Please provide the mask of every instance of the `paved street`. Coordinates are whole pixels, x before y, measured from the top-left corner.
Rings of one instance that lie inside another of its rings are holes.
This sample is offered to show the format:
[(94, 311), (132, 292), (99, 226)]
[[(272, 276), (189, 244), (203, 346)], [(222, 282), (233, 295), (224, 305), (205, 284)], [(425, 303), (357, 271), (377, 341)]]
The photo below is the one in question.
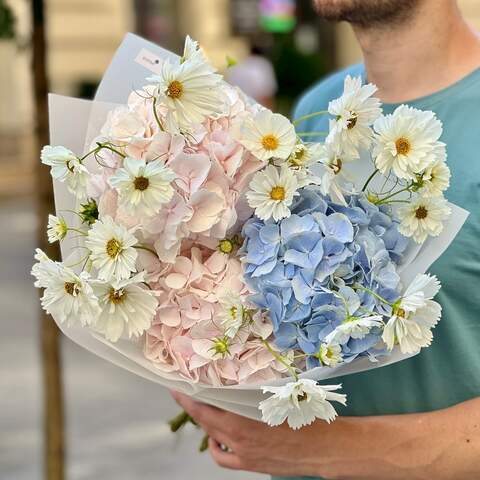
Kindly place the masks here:
[[(64, 338), (63, 353), (67, 417), (67, 462), (68, 480), (190, 480), (259, 480), (266, 477), (222, 470), (212, 463), (208, 454), (198, 454), (197, 449), (201, 434), (191, 429), (178, 436), (170, 434), (165, 422), (178, 411), (164, 389), (132, 375), (84, 351)], [(41, 480), (41, 392), (37, 319), (38, 298), (29, 274), (34, 246), (35, 220), (33, 201), (26, 199), (17, 202), (3, 201), (0, 205), (0, 223), (2, 230), (0, 236), (0, 323), (2, 330), (0, 337), (0, 480)]]

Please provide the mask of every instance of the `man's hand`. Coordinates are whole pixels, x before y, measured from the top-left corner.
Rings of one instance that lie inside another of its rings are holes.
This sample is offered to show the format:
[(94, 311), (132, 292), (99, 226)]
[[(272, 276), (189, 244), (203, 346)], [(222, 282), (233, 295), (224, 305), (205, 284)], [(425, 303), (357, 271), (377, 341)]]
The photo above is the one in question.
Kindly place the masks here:
[[(316, 466), (306, 464), (307, 450), (319, 450), (319, 444), (314, 449), (310, 443), (315, 440), (308, 437), (309, 427), (294, 432), (285, 424), (279, 427), (270, 427), (266, 424), (245, 418), (196, 401), (185, 395), (175, 392), (171, 392), (174, 398), (205, 431), (209, 436), (209, 450), (216, 463), (221, 466), (226, 468), (256, 472), (282, 476), (295, 475), (317, 475)], [(230, 451), (222, 451), (222, 446), (227, 447)]]
[(287, 425), (273, 428), (261, 423), (198, 402), (185, 395), (174, 392), (174, 398), (210, 436), (209, 448), (214, 461), (222, 467), (268, 474), (276, 476), (319, 476), (327, 479), (356, 480), (390, 480), (421, 479), (451, 480), (480, 478), (480, 399), (472, 400), (451, 408), (431, 413), (369, 417), (340, 417), (330, 425), (320, 421), (296, 431), (291, 430)]

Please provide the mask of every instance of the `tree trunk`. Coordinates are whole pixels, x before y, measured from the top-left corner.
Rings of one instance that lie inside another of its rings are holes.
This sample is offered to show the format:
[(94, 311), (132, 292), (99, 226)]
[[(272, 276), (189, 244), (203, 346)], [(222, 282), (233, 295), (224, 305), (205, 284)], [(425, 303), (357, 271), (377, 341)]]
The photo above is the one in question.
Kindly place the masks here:
[[(59, 331), (53, 319), (42, 311), (40, 324), (42, 357), (43, 363), (44, 415), (44, 479), (49, 480), (64, 480), (64, 436), (63, 413), (63, 396), (61, 374)], [(32, 10), (33, 32), (33, 62), (34, 96), (36, 108), (36, 129), (37, 151), (39, 152), (42, 146), (49, 143), (48, 126), (48, 111), (47, 96), (48, 92), (47, 59), (47, 50), (45, 30), (45, 8), (43, 0), (32, 0), (31, 6)], [(46, 239), (45, 227), (48, 214), (54, 212), (53, 189), (49, 169), (38, 161), (36, 171), (37, 211), (39, 220), (38, 245), (51, 258), (59, 258), (59, 250), (57, 244), (51, 246)]]

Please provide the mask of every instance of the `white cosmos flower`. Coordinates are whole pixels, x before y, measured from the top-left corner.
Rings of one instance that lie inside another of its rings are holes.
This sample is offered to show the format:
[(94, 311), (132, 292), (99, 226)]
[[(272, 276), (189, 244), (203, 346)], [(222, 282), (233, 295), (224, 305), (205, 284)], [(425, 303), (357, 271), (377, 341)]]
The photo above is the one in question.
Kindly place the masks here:
[(157, 84), (156, 94), (160, 103), (169, 109), (179, 127), (187, 130), (195, 123), (202, 123), (205, 118), (215, 116), (222, 113), (223, 101), (220, 87), (222, 78), (209, 63), (199, 56), (195, 55), (181, 63), (174, 64), (167, 60), (163, 63), (161, 73), (146, 79)]
[(283, 424), (286, 419), (289, 426), (295, 430), (312, 423), (318, 418), (330, 423), (338, 415), (330, 402), (335, 401), (345, 405), (346, 403), (346, 395), (332, 392), (341, 388), (341, 385), (319, 385), (316, 381), (309, 379), (300, 379), (295, 382), (291, 382), (283, 386), (276, 387), (262, 386), (263, 393), (272, 393), (273, 395), (260, 403), (259, 408), (262, 412), (262, 420), (270, 426), (277, 426)]
[(73, 325), (78, 322), (83, 326), (90, 325), (95, 322), (100, 311), (97, 299), (90, 284), (90, 278), (88, 272), (83, 272), (78, 275), (71, 269), (58, 262), (51, 261), (41, 250), (37, 250), (36, 258), (39, 262), (32, 267), (32, 273), (36, 278), (35, 286), (45, 288), (41, 301), (42, 307), (58, 321), (69, 325)]
[(111, 217), (105, 216), (103, 219), (96, 221), (88, 233), (85, 244), (91, 252), (91, 260), (93, 265), (98, 271), (98, 275), (99, 279), (108, 281), (113, 278), (118, 280), (130, 277), (130, 273), (135, 271), (135, 265), (137, 257), (137, 252), (134, 247), (137, 243), (137, 239), (123, 226), (115, 223)]
[(51, 243), (55, 243), (56, 241), (60, 241), (64, 239), (68, 231), (68, 227), (64, 219), (61, 216), (60, 218), (53, 215), (49, 215), (48, 220), (48, 226), (47, 231), (48, 241)]
[(293, 124), (287, 118), (280, 114), (274, 113), (267, 109), (261, 109), (256, 115), (245, 120), (242, 119), (242, 124), (237, 124), (237, 128), (233, 130), (233, 134), (241, 144), (257, 158), (264, 161), (274, 158), (285, 160), (289, 158), (293, 151), (297, 142), (297, 138)]
[(302, 169), (306, 169), (317, 161), (321, 157), (322, 153), (322, 145), (319, 143), (297, 143), (294, 148), (288, 159), (290, 166), (294, 168)]
[(255, 209), (255, 213), (259, 219), (266, 221), (271, 218), (278, 221), (291, 215), (289, 208), (292, 203), (294, 196), (297, 195), (298, 181), (293, 171), (286, 166), (279, 168), (269, 164), (265, 169), (256, 173), (249, 185), (250, 189), (246, 194), (248, 202), (251, 208)]
[(163, 161), (157, 160), (146, 163), (144, 159), (140, 160), (129, 157), (124, 159), (123, 168), (119, 168), (109, 180), (110, 184), (118, 190), (121, 205), (129, 213), (133, 215), (137, 214), (147, 216), (153, 216), (160, 210), (161, 206), (170, 201), (174, 192), (171, 182), (175, 179), (175, 173), (169, 168), (164, 165)]
[(342, 361), (342, 349), (340, 345), (336, 344), (330, 344), (322, 343), (319, 352), (318, 356), (321, 363), (328, 366), (333, 367)]
[(87, 195), (87, 182), (89, 175), (87, 168), (83, 165), (75, 154), (68, 149), (62, 146), (52, 146), (48, 145), (43, 147), (41, 154), (41, 159), (42, 163), (51, 167), (51, 176), (56, 180), (62, 182), (66, 182), (68, 190), (79, 199), (84, 199)]
[(218, 296), (217, 299), (222, 308), (221, 317), (221, 324), (225, 330), (225, 335), (230, 338), (234, 338), (237, 334), (244, 324), (245, 316), (245, 309), (241, 297), (233, 292), (224, 292), (223, 294)]
[(344, 196), (344, 186), (346, 179), (344, 171), (344, 161), (340, 157), (340, 153), (338, 145), (331, 143), (326, 143), (321, 146), (319, 161), (311, 170), (319, 177), (319, 183), (321, 194), (330, 196), (333, 202), (346, 205), (346, 202)]
[(351, 160), (359, 157), (359, 150), (363, 148), (367, 148), (371, 145), (373, 137), (373, 132), (371, 126), (374, 122), (381, 114), (380, 100), (371, 96), (377, 91), (377, 87), (372, 84), (362, 85), (362, 81), (361, 77), (354, 78), (347, 76), (344, 82), (344, 91), (341, 97), (330, 102), (328, 108), (329, 113), (336, 118), (330, 120), (330, 130), (326, 140), (327, 142), (334, 143), (339, 146), (345, 159)]
[(418, 243), (422, 243), (426, 240), (428, 236), (438, 236), (443, 229), (444, 222), (447, 220), (451, 213), (451, 209), (444, 197), (427, 197), (419, 196), (410, 203), (398, 209), (398, 216), (400, 220), (399, 229), (400, 233), (407, 237), (412, 237)]
[(337, 327), (329, 334), (324, 339), (325, 343), (330, 344), (337, 344), (344, 345), (350, 338), (357, 339), (362, 339), (368, 334), (373, 327), (378, 327), (383, 326), (382, 316), (378, 315), (372, 315), (365, 317), (354, 317), (346, 321)]
[(415, 353), (420, 349), (430, 345), (433, 337), (432, 328), (439, 322), (441, 315), (441, 306), (436, 302), (431, 299), (439, 292), (440, 284), (436, 277), (426, 274), (419, 274), (415, 278), (402, 297), (392, 308), (392, 315), (385, 327), (382, 337), (387, 346), (391, 350), (397, 342), (402, 353)]
[(183, 54), (181, 58), (181, 63), (188, 61), (202, 61), (206, 62), (207, 61), (199, 45), (198, 41), (193, 40), (188, 34), (185, 39)]
[(413, 281), (406, 289), (402, 297), (401, 305), (403, 309), (412, 312), (425, 305), (425, 301), (433, 299), (437, 294), (441, 287), (440, 283), (435, 275), (425, 274), (417, 274)]
[(37, 262), (32, 267), (31, 273), (36, 279), (34, 286), (38, 288), (45, 288), (50, 284), (51, 278), (59, 275), (62, 268), (61, 264), (50, 259), (41, 249), (37, 248), (35, 252), (34, 258)]
[(128, 338), (139, 337), (150, 327), (155, 314), (158, 303), (152, 291), (148, 290), (143, 284), (143, 274), (139, 274), (129, 279), (121, 280), (114, 280), (108, 283), (94, 282), (94, 290), (99, 300), (101, 312), (95, 325), (95, 329), (104, 335), (106, 339), (112, 342), (116, 342), (126, 330)]
[(437, 197), (442, 196), (444, 191), (448, 189), (450, 182), (450, 177), (451, 175), (450, 170), (445, 161), (440, 159), (438, 160), (424, 171), (421, 177), (422, 186), (419, 192), (424, 197)]
[(442, 131), (442, 124), (431, 111), (423, 111), (402, 104), (393, 113), (379, 118), (374, 125), (376, 133), (376, 142), (373, 153), (375, 158), (376, 167), (385, 175), (392, 171), (399, 179), (415, 180), (417, 174), (433, 164), (436, 160), (446, 158), (445, 145), (439, 141)]

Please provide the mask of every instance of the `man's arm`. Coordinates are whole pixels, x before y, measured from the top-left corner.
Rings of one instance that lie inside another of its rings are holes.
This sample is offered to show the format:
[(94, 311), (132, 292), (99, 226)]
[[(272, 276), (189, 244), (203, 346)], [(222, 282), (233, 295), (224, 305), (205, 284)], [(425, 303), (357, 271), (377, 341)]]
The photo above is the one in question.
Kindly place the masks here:
[[(414, 480), (451, 480), (480, 478), (480, 397), (449, 408), (429, 413), (359, 417), (340, 417), (330, 425), (320, 421), (295, 432), (285, 425), (273, 428), (261, 423), (199, 403), (184, 395), (173, 393), (175, 399), (204, 429), (210, 436), (210, 451), (215, 461), (222, 467), (269, 474), (276, 476), (319, 476), (327, 479), (356, 480), (404, 480), (408, 478)], [(233, 452), (223, 452), (218, 443), (228, 446)]]

